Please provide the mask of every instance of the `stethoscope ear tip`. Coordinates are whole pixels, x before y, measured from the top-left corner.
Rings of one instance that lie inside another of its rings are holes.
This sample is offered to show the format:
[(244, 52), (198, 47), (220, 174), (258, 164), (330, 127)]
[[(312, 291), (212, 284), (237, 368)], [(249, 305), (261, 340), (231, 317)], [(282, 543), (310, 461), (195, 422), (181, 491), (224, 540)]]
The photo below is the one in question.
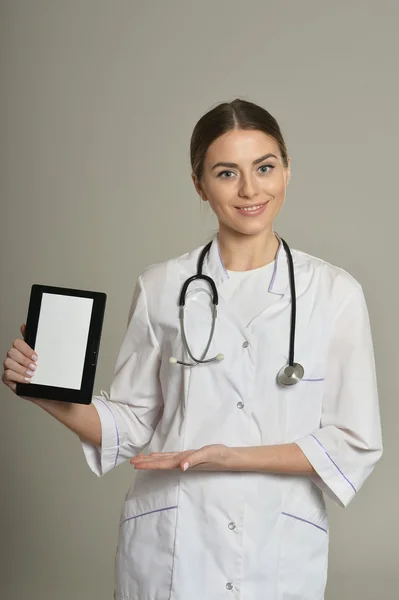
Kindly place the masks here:
[(175, 364), (177, 363), (177, 359), (174, 357), (170, 357), (169, 359), (169, 363), (171, 364)]
[(217, 355), (216, 358), (217, 361), (221, 361), (224, 360), (224, 355), (220, 353), (220, 354)]

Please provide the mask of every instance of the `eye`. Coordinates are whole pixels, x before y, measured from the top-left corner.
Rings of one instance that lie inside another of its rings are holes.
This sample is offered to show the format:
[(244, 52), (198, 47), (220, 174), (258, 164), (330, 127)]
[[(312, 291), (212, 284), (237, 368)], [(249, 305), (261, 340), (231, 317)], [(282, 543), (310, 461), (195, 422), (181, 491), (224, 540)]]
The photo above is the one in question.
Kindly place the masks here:
[[(272, 171), (275, 167), (276, 166), (271, 164), (261, 165), (263, 166), (259, 167), (259, 171), (260, 169), (262, 174), (267, 174)], [(228, 179), (233, 177), (230, 176), (235, 174), (233, 173), (235, 172), (226, 170), (221, 172), (216, 177)]]
[(268, 165), (263, 165), (259, 168), (262, 169), (268, 169), (267, 171), (263, 171), (261, 172), (265, 174), (272, 171), (275, 167), (275, 166), (271, 164), (266, 164)]
[(224, 171), (220, 172), (217, 176), (217, 177), (224, 178), (232, 178), (230, 177), (223, 177), (224, 174), (229, 173), (234, 173), (231, 171)]

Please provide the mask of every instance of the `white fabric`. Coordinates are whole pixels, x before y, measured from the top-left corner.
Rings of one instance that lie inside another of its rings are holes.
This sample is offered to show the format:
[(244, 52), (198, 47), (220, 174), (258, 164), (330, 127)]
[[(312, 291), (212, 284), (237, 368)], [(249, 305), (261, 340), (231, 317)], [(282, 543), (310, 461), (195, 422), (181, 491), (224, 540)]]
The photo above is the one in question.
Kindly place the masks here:
[[(178, 298), (183, 281), (195, 273), (200, 249), (149, 268), (137, 279), (128, 328), (118, 356), (109, 398), (105, 394), (92, 398), (102, 423), (102, 449), (81, 442), (89, 465), (99, 477), (148, 446), (148, 452), (194, 449), (217, 442), (233, 447), (297, 443), (318, 473), (314, 477), (245, 472), (159, 471), (137, 471), (122, 508), (119, 544), (116, 559), (116, 600), (218, 600), (222, 598), (241, 600), (323, 600), (326, 580), (328, 551), (328, 521), (323, 491), (341, 506), (347, 506), (373, 469), (383, 452), (372, 341), (366, 304), (360, 284), (345, 271), (299, 251), (293, 250), (297, 297), (296, 360), (305, 367), (305, 378), (296, 386), (280, 387), (275, 376), (288, 359), (290, 320), (290, 300), (287, 258), (280, 244), (268, 290), (277, 300), (261, 312), (245, 327), (226, 299), (229, 277), (221, 261), (216, 239), (206, 260), (203, 273), (213, 276), (219, 292), (218, 320), (209, 356), (224, 352), (224, 361), (192, 368), (169, 364), (169, 356), (184, 357), (178, 319)], [(207, 342), (211, 320), (208, 285), (202, 281), (191, 283), (186, 304), (186, 330), (194, 354), (200, 355)]]
[(249, 326), (250, 322), (261, 312), (263, 311), (275, 301), (279, 298), (268, 289), (273, 275), (275, 262), (274, 261), (262, 267), (245, 271), (235, 271), (227, 270), (228, 278), (224, 285), (224, 299), (229, 302), (229, 306), (245, 326)]

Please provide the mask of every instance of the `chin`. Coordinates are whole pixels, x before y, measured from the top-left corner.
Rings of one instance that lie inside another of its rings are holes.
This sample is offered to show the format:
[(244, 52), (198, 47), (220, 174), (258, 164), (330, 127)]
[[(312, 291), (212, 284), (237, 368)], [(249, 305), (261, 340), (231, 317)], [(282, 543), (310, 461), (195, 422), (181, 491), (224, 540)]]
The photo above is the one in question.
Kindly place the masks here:
[(246, 235), (260, 235), (269, 231), (272, 230), (272, 222), (268, 221), (268, 222), (259, 223), (254, 222), (246, 224), (239, 223), (231, 224), (230, 223), (229, 228), (241, 234)]

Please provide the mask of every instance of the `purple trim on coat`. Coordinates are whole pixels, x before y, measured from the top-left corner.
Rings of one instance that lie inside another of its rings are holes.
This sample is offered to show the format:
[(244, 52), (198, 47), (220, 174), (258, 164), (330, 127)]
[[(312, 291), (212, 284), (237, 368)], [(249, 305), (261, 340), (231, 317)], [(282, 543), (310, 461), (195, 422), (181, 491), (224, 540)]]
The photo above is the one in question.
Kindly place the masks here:
[(110, 412), (113, 418), (116, 431), (117, 439), (117, 451), (115, 459), (114, 467), (116, 467), (118, 458), (119, 456), (119, 450), (120, 442), (119, 433), (115, 417), (108, 405), (104, 402), (105, 401), (98, 397), (96, 398), (101, 401), (107, 408)]
[(357, 492), (357, 491), (353, 484), (351, 482), (345, 475), (338, 466), (321, 443), (316, 436), (312, 434), (310, 435), (314, 438), (324, 451), (328, 457), (337, 469), (342, 476), (349, 484), (353, 489), (356, 494)]
[(227, 277), (230, 278), (229, 274), (224, 265), (221, 255), (220, 248), (218, 240), (218, 237), (216, 237), (216, 242), (219, 258), (222, 266), (224, 270)]
[(282, 514), (295, 519), (309, 524), (327, 533), (327, 530), (324, 528), (316, 524), (315, 523), (300, 517), (286, 512), (282, 512)]
[(311, 382), (319, 382), (324, 381), (325, 378), (304, 378), (300, 381)]
[(281, 249), (282, 245), (282, 243), (279, 237), (277, 236), (279, 240), (279, 247), (277, 253), (276, 252), (275, 263), (274, 268), (271, 280), (269, 286), (268, 291), (272, 293), (272, 288), (277, 274), (278, 262)]
[(121, 526), (128, 521), (144, 516), (158, 512), (161, 512), (173, 509), (177, 509), (179, 507), (175, 506), (172, 506), (168, 507), (147, 512), (131, 517), (128, 518), (123, 521), (120, 526)]

